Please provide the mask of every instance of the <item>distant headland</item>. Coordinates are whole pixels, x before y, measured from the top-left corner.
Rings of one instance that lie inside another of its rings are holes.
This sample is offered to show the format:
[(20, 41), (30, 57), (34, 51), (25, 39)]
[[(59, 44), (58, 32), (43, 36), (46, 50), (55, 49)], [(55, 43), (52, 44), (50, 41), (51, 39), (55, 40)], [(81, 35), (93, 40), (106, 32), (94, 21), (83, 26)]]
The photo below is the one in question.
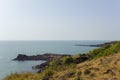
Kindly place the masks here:
[(103, 47), (110, 44), (112, 45), (118, 42), (119, 41), (110, 41), (112, 42), (108, 42), (101, 44), (96, 44), (86, 45), (82, 44), (84, 45), (80, 44), (74, 45), (77, 46), (83, 46), (96, 47)]

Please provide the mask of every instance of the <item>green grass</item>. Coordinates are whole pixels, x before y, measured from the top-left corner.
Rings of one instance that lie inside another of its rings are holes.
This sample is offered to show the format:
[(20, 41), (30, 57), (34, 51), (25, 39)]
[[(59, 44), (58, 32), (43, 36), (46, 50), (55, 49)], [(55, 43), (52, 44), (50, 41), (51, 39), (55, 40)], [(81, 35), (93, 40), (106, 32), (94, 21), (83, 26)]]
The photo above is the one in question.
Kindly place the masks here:
[(118, 42), (113, 45), (107, 45), (104, 47), (92, 50), (91, 52), (90, 50), (88, 54), (90, 55), (90, 59), (98, 58), (101, 57), (110, 55), (120, 52), (120, 42)]

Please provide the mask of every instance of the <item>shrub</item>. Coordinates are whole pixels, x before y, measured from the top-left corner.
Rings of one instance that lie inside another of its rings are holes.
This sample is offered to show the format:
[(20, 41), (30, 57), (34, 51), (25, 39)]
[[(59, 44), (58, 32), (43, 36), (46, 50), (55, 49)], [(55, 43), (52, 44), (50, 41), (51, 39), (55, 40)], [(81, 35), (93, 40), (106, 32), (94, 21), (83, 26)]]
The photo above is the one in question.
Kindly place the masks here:
[(90, 59), (98, 58), (103, 56), (107, 56), (112, 54), (120, 52), (120, 42), (115, 42), (117, 43), (110, 45), (112, 44), (108, 44), (101, 48), (95, 49), (91, 51), (90, 50), (88, 54), (90, 55)]
[(46, 69), (42, 72), (41, 76), (41, 80), (42, 79), (49, 77), (53, 75), (53, 71), (51, 67), (46, 67)]
[(62, 65), (62, 61), (60, 59), (56, 59), (52, 61), (51, 61), (49, 65), (50, 67), (55, 68), (60, 65)]
[(66, 65), (73, 63), (73, 58), (71, 56), (67, 56), (63, 58), (63, 64), (68, 64)]
[(77, 58), (81, 57), (82, 53), (78, 53), (80, 54), (75, 54), (77, 55), (72, 56), (73, 60), (77, 59)]

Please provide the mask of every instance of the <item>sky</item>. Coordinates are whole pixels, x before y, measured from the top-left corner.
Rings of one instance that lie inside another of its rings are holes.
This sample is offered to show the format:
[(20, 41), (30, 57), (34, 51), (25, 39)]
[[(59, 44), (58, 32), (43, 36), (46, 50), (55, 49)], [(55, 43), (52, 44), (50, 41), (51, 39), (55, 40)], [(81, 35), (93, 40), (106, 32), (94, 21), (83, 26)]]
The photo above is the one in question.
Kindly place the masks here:
[(0, 40), (120, 40), (120, 0), (0, 0)]

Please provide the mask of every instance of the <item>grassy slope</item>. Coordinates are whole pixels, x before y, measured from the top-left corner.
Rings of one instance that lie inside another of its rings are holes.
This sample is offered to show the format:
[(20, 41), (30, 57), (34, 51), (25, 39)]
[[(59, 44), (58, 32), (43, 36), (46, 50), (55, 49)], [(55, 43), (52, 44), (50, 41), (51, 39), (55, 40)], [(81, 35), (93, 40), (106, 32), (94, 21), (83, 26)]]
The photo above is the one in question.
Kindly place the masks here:
[[(79, 71), (80, 69), (83, 74), (80, 76), (83, 77), (84, 80), (88, 80), (86, 79), (91, 80), (95, 80), (93, 79), (97, 80), (95, 79), (99, 80), (103, 80), (103, 78), (108, 78), (110, 80), (114, 78), (116, 78), (120, 79), (120, 53), (116, 53), (118, 54), (115, 54), (99, 58), (94, 60), (88, 61), (85, 62), (77, 65), (77, 68)], [(90, 73), (86, 74), (85, 73), (86, 70), (90, 71)]]
[(28, 73), (16, 74), (18, 73), (12, 74), (4, 79), (5, 80), (43, 80), (41, 79), (50, 80), (102, 80), (104, 78), (111, 78), (109, 79), (115, 78), (119, 78), (120, 80), (119, 74), (120, 76), (120, 52), (120, 42), (119, 42), (113, 45), (106, 45), (105, 47), (96, 49), (89, 52), (89, 53), (86, 54), (89, 55), (89, 59), (86, 61), (82, 63), (75, 64), (74, 61), (82, 56), (81, 54), (70, 57), (65, 57), (61, 59), (52, 61), (50, 64), (50, 66), (46, 67), (46, 70), (39, 74), (35, 73), (34, 74)]
[(87, 54), (89, 54), (91, 59), (98, 58), (103, 56), (107, 56), (112, 54), (116, 54), (116, 53), (120, 52), (120, 42), (117, 42), (117, 43), (113, 45), (114, 44), (110, 45), (107, 45), (104, 47), (92, 50), (93, 51), (89, 51), (89, 53)]

